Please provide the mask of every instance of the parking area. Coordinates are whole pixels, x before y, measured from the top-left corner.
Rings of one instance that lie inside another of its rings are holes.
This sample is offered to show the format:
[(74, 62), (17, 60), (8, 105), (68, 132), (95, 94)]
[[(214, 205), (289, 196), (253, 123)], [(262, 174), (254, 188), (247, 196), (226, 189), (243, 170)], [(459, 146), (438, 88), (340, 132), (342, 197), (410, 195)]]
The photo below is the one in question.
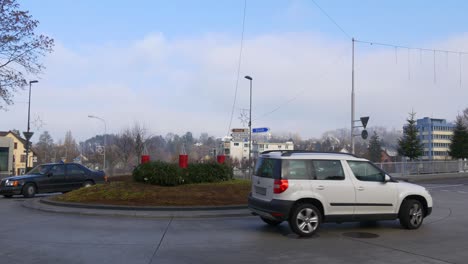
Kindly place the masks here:
[(41, 212), (22, 207), (23, 198), (4, 199), (0, 197), (0, 208), (2, 215), (0, 230), (0, 263), (219, 263), (403, 263), (465, 263), (468, 257), (468, 179), (434, 181), (421, 184), (429, 188), (434, 200), (434, 208), (433, 213), (418, 230), (402, 230), (397, 220), (363, 224), (359, 223), (324, 224), (318, 235), (308, 239), (301, 239), (293, 234), (285, 222), (277, 227), (267, 226), (256, 217), (176, 219), (150, 219), (115, 217), (85, 216)]

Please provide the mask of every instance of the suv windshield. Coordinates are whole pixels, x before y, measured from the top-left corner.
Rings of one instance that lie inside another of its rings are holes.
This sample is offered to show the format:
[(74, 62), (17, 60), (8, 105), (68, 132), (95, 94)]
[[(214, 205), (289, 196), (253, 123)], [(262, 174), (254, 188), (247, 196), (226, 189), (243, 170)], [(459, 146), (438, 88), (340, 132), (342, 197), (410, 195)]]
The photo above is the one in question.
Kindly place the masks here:
[(50, 169), (53, 166), (51, 165), (38, 165), (30, 171), (29, 170), (28, 174), (42, 175), (45, 175)]

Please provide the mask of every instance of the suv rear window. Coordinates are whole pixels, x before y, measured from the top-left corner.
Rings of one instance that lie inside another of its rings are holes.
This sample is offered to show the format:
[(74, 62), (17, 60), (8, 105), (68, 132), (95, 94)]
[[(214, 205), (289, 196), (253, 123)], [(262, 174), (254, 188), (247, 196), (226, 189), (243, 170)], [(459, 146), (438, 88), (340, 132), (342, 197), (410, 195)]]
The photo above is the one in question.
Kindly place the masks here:
[(281, 179), (281, 160), (279, 159), (259, 158), (257, 161), (255, 169), (254, 174), (255, 175), (259, 177), (269, 178), (276, 179)]

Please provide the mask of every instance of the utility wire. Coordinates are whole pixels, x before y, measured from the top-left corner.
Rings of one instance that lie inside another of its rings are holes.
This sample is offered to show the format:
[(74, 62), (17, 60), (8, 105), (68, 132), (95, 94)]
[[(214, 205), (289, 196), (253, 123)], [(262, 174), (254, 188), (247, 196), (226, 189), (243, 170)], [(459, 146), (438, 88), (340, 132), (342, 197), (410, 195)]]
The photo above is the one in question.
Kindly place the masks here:
[(367, 43), (365, 44), (384, 46), (397, 48), (401, 48), (413, 50), (427, 51), (434, 52), (441, 52), (457, 54), (461, 54), (468, 55), (468, 52), (458, 51), (449, 50), (437, 49), (432, 49), (416, 47), (412, 47), (399, 45), (384, 43), (374, 42), (366, 41), (355, 39), (355, 42), (362, 43)]
[[(289, 104), (295, 100), (299, 98), (300, 95), (305, 92), (308, 88), (303, 88), (305, 89), (300, 90), (291, 98), (282, 104), (281, 104), (275, 108), (254, 119), (253, 121), (256, 121), (262, 119), (267, 116), (277, 111), (283, 107)], [(340, 53), (341, 55), (336, 58), (329, 66), (333, 66), (335, 65), (342, 60), (344, 56), (348, 55), (348, 48), (346, 48), (344, 52)], [(316, 80), (322, 79), (323, 78), (329, 74), (331, 72), (323, 72)]]
[(242, 26), (241, 40), (239, 56), (238, 60), (237, 75), (234, 98), (232, 108), (227, 134), (225, 135), (229, 135), (231, 129), (234, 113), (236, 103), (238, 87), (240, 76), (240, 71), (242, 59), (243, 46), (244, 40), (245, 24), (246, 12), (247, 4), (247, 0), (245, 0), (244, 3), (243, 19)]
[(321, 11), (324, 15), (328, 17), (328, 19), (336, 25), (347, 37), (351, 39), (352, 38), (338, 23), (329, 15), (328, 14), (328, 13), (317, 4), (315, 0), (312, 0), (312, 1)]

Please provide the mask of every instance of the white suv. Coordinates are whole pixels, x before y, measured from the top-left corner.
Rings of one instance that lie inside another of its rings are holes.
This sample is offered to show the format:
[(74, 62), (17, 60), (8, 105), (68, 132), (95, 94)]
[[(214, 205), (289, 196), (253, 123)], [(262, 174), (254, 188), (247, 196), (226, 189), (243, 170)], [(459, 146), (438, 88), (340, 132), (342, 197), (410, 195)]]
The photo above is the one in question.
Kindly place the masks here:
[(399, 219), (402, 226), (408, 229), (418, 229), (423, 222), (423, 218), (429, 215), (432, 210), (432, 198), (428, 191), (421, 186), (395, 180), (369, 161), (346, 153), (333, 153), (294, 151), (268, 151), (261, 154), (257, 162), (252, 181), (252, 190), (248, 200), (249, 208), (254, 215), (258, 215), (265, 222), (271, 225), (277, 225), (286, 220), (289, 221), (290, 228), (300, 236), (311, 236), (317, 231), (322, 222), (336, 222), (386, 220)]

